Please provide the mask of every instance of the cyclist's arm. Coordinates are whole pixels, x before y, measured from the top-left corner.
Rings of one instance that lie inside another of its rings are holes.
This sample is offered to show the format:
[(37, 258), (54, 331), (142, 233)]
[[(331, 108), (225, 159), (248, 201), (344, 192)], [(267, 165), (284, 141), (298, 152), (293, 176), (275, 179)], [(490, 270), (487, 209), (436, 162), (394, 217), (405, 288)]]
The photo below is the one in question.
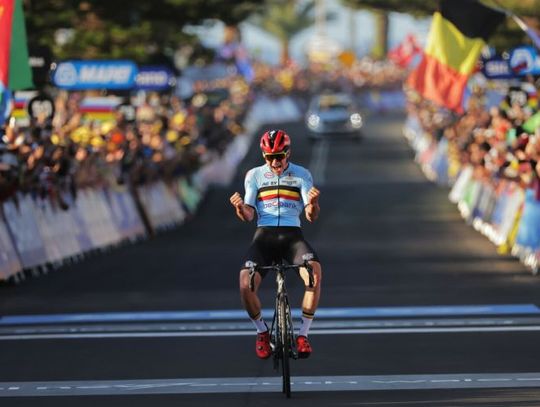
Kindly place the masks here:
[(236, 192), (231, 196), (230, 200), (231, 204), (235, 207), (236, 215), (243, 221), (252, 221), (254, 217), (255, 212), (254, 208), (249, 205), (245, 204), (242, 198), (238, 192)]
[(320, 207), (318, 201), (320, 192), (317, 188), (313, 187), (308, 191), (308, 202), (305, 208), (305, 214), (306, 218), (309, 222), (313, 222), (318, 218), (320, 211)]
[(255, 170), (250, 170), (246, 175), (244, 182), (245, 192), (245, 196), (243, 200), (239, 193), (236, 193), (231, 196), (231, 203), (235, 208), (236, 214), (240, 220), (245, 221), (252, 221), (255, 216), (255, 202), (257, 194), (257, 185), (255, 177)]

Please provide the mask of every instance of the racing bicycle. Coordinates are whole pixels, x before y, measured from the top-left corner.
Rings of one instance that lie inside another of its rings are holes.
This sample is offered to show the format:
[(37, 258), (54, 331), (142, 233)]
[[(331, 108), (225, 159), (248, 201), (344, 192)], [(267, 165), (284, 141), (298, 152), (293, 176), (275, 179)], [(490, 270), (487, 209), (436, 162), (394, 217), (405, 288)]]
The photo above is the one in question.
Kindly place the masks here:
[(285, 275), (287, 271), (294, 270), (298, 272), (302, 267), (308, 271), (309, 287), (313, 288), (314, 283), (313, 276), (313, 271), (309, 261), (313, 259), (313, 254), (303, 255), (303, 264), (290, 264), (280, 263), (267, 266), (259, 266), (253, 262), (249, 262), (245, 265), (249, 268), (250, 278), (250, 289), (254, 291), (254, 277), (256, 272), (266, 271), (275, 272), (277, 287), (274, 313), (270, 331), (271, 345), (274, 365), (274, 369), (278, 371), (281, 360), (282, 384), (282, 392), (286, 394), (287, 398), (291, 398), (291, 388), (290, 359), (298, 359), (298, 355), (294, 333), (291, 311), (285, 283)]

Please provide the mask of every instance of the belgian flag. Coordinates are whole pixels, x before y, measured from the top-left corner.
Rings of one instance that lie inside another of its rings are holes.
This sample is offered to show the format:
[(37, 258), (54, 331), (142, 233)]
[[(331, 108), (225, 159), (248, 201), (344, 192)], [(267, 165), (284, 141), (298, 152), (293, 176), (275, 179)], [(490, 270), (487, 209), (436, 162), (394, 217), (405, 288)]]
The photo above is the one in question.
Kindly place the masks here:
[(504, 13), (485, 6), (474, 0), (441, 0), (439, 10), (434, 14), (424, 54), (420, 63), (411, 73), (407, 81), (407, 85), (414, 89), (424, 97), (442, 106), (459, 113), (463, 112), (462, 101), (465, 88), (469, 77), (474, 70), (481, 51), (491, 35), (506, 16)]

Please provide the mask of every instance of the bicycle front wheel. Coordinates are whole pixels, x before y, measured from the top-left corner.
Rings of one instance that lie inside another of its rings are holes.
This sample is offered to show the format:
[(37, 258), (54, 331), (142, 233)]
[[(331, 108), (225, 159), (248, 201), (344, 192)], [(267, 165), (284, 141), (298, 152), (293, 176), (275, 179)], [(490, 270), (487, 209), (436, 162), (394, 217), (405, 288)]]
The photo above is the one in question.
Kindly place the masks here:
[(282, 375), (283, 383), (282, 390), (289, 399), (291, 395), (290, 368), (291, 340), (288, 314), (289, 312), (287, 299), (285, 295), (280, 295), (278, 302), (278, 321), (279, 333), (281, 341), (282, 371)]

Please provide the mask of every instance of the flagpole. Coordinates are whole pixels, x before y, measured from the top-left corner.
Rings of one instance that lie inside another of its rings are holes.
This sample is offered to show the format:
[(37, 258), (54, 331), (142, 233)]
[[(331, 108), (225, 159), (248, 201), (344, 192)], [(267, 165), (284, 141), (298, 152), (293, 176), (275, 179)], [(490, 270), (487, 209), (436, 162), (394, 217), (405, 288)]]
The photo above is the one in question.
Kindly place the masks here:
[(537, 48), (540, 49), (540, 35), (526, 24), (521, 18), (512, 12), (508, 10), (503, 8), (503, 7), (498, 0), (491, 0), (497, 7), (500, 11), (505, 13), (505, 14), (513, 19), (522, 31), (526, 33), (532, 41)]

